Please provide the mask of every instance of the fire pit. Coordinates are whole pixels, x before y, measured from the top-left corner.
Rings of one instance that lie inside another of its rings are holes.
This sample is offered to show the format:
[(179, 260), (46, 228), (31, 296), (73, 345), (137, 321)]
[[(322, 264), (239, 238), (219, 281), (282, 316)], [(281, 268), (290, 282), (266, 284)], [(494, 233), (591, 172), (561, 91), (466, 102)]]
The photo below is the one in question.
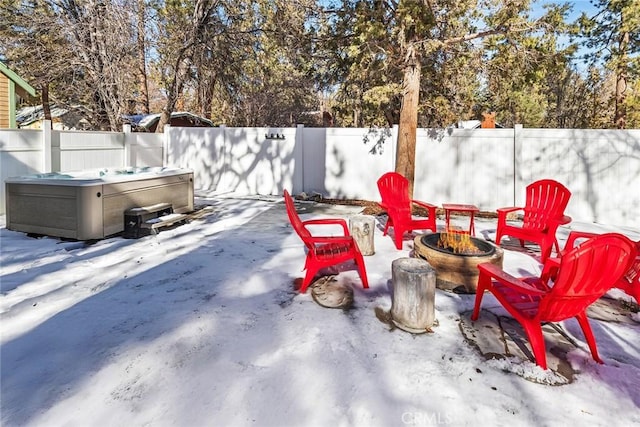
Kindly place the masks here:
[(484, 240), (473, 237), (466, 233), (452, 230), (445, 233), (434, 233), (418, 236), (414, 240), (415, 255), (426, 260), (436, 271), (436, 288), (462, 293), (475, 293), (477, 288), (477, 281), (479, 273), (477, 265), (486, 261), (502, 267), (503, 255), (502, 249)]

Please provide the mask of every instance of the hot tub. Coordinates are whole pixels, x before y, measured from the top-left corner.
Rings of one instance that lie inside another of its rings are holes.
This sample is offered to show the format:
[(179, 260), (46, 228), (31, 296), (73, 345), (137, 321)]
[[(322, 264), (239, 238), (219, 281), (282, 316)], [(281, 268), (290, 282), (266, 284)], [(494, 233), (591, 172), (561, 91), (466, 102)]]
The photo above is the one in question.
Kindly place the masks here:
[(124, 213), (127, 209), (152, 205), (159, 203), (170, 203), (176, 213), (185, 213), (194, 209), (193, 171), (185, 169), (154, 167), (139, 168), (106, 169), (38, 174), (5, 179), (6, 209), (6, 228), (11, 230), (81, 240), (99, 239), (124, 231)]

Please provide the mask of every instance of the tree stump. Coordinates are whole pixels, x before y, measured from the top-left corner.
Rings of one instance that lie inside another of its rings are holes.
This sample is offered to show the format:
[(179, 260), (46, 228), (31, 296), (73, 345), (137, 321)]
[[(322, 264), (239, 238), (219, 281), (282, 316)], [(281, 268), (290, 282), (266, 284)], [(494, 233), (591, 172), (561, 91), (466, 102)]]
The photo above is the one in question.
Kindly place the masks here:
[(375, 254), (374, 243), (375, 217), (368, 215), (354, 215), (349, 218), (349, 225), (350, 233), (358, 246), (362, 255), (367, 256)]
[(435, 302), (436, 272), (426, 261), (416, 258), (400, 258), (392, 261), (392, 278), (393, 294), (391, 312), (392, 321), (400, 329), (413, 333), (423, 333), (428, 331), (435, 322)]

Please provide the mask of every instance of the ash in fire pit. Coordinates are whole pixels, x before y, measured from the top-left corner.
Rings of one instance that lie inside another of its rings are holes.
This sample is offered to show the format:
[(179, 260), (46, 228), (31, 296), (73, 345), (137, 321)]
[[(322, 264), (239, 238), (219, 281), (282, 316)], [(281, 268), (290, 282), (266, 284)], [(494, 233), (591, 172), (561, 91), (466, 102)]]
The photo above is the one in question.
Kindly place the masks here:
[(477, 265), (488, 261), (502, 267), (503, 255), (502, 249), (486, 241), (471, 236), (464, 232), (450, 231), (446, 233), (434, 233), (417, 236), (414, 240), (415, 255), (424, 259), (436, 270), (436, 285), (439, 289), (450, 290), (461, 293), (475, 293), (477, 288), (478, 271)]

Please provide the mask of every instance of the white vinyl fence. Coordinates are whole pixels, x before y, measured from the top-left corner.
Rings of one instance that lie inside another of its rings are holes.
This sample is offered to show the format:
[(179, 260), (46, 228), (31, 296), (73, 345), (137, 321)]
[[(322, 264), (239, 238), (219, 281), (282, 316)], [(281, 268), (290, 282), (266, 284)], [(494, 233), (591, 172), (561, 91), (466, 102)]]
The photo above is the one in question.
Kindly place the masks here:
[[(132, 166), (170, 166), (194, 169), (196, 188), (218, 193), (281, 195), (285, 187), (293, 192), (319, 193), (326, 197), (380, 200), (375, 182), (382, 173), (395, 169), (397, 129), (327, 128), (298, 128), (167, 128), (165, 134), (85, 132), (14, 130), (0, 130), (0, 161), (3, 180), (10, 176), (42, 172)], [(640, 130), (527, 129), (517, 125), (515, 129), (418, 129), (414, 198), (440, 205), (445, 202), (474, 204), (484, 211), (495, 211), (498, 207), (523, 205), (526, 184), (538, 179), (553, 178), (565, 184), (573, 194), (566, 212), (576, 220), (640, 228)], [(4, 195), (2, 195), (0, 213), (4, 212)]]
[(132, 133), (129, 126), (125, 126), (124, 132), (105, 132), (65, 131), (51, 130), (47, 121), (43, 123), (44, 130), (31, 130), (0, 129), (0, 177), (3, 183), (0, 189), (0, 215), (5, 213), (5, 195), (4, 180), (10, 177), (48, 172), (71, 171), (105, 168), (121, 168), (127, 166), (163, 166), (164, 157), (164, 135), (141, 133)]

